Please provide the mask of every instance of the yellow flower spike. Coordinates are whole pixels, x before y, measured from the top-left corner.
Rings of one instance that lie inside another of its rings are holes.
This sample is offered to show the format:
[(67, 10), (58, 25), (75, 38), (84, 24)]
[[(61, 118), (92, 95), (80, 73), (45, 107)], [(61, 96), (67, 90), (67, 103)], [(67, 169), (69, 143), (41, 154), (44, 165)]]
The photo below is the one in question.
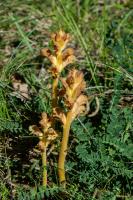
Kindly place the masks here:
[(64, 187), (66, 187), (65, 172), (65, 160), (67, 153), (67, 149), (69, 134), (72, 121), (79, 115), (83, 114), (84, 113), (86, 109), (86, 105), (88, 101), (88, 97), (82, 94), (86, 86), (86, 84), (84, 80), (83, 73), (78, 70), (75, 69), (71, 70), (66, 78), (62, 78), (61, 80), (64, 88), (63, 87), (62, 94), (63, 94), (65, 99), (65, 103), (69, 109), (66, 116), (66, 121), (63, 127), (63, 135), (61, 143), (61, 147), (59, 155), (58, 167), (58, 171), (60, 184)]
[(52, 123), (52, 121), (53, 119), (47, 116), (48, 115), (44, 112), (43, 111), (40, 122), (38, 123), (42, 126), (39, 128), (38, 126), (34, 125), (30, 126), (29, 129), (34, 135), (38, 136), (39, 140), (38, 146), (41, 152), (42, 159), (43, 175), (43, 186), (46, 187), (47, 185), (47, 148), (50, 143), (58, 137), (58, 135), (56, 131), (51, 127)]
[(52, 52), (48, 49), (42, 49), (41, 51), (41, 55), (47, 57), (50, 61), (52, 64), (51, 69), (49, 70), (52, 74), (53, 78), (52, 93), (52, 106), (53, 108), (57, 107), (57, 89), (60, 75), (62, 71), (68, 64), (73, 63), (73, 62), (75, 59), (74, 52), (72, 48), (64, 49), (66, 48), (68, 43), (70, 40), (70, 36), (69, 34), (64, 32), (65, 31), (60, 30), (59, 32), (55, 33), (54, 32), (51, 36), (54, 46), (54, 51), (53, 55)]

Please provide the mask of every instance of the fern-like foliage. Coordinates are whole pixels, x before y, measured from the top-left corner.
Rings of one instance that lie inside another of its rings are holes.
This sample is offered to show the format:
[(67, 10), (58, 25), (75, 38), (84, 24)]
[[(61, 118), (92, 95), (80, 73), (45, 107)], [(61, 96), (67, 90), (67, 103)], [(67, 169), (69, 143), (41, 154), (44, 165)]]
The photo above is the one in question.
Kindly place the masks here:
[(89, 191), (94, 191), (94, 188), (100, 188), (98, 189), (104, 188), (104, 190), (108, 190), (112, 188), (115, 189), (117, 188), (117, 193), (122, 190), (130, 194), (132, 189), (132, 180), (133, 176), (132, 169), (132, 158), (133, 154), (132, 133), (133, 117), (131, 109), (129, 108), (120, 109), (120, 108), (113, 107), (110, 111), (108, 110), (106, 114), (104, 113), (101, 119), (101, 123), (97, 128), (93, 128), (91, 122), (84, 122), (84, 127), (77, 121), (73, 126), (72, 131), (74, 132), (77, 139), (77, 144), (75, 149), (77, 157), (77, 165), (70, 169), (70, 175), (76, 168), (78, 175), (77, 177), (79, 182), (85, 185), (84, 189), (87, 191), (89, 188)]

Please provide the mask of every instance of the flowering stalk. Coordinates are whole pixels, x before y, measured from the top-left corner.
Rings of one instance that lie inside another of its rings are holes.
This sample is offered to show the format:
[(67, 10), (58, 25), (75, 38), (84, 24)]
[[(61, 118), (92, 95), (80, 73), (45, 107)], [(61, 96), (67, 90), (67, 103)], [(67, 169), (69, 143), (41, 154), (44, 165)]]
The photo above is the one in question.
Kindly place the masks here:
[(54, 45), (54, 54), (47, 48), (41, 50), (41, 55), (46, 57), (51, 61), (52, 65), (51, 69), (50, 70), (52, 74), (53, 78), (52, 93), (52, 106), (53, 110), (56, 106), (57, 108), (57, 89), (60, 76), (60, 75), (62, 71), (68, 64), (72, 63), (75, 58), (74, 54), (73, 56), (73, 50), (70, 48), (66, 48), (68, 49), (64, 50), (66, 47), (70, 39), (70, 38), (69, 34), (67, 34), (61, 30), (60, 31), (51, 35), (52, 40)]
[(51, 127), (52, 123), (52, 118), (49, 118), (46, 113), (42, 113), (42, 118), (39, 123), (40, 125), (40, 127), (39, 127), (35, 125), (30, 126), (29, 128), (31, 132), (39, 138), (39, 142), (38, 145), (41, 152), (42, 162), (42, 167), (43, 171), (42, 176), (42, 185), (43, 185), (45, 189), (47, 185), (47, 148), (50, 143), (58, 137), (58, 136), (55, 130)]
[[(46, 187), (47, 183), (47, 148), (50, 143), (58, 137), (57, 129), (55, 131), (55, 125), (57, 118), (61, 121), (63, 125), (63, 131), (60, 149), (58, 163), (58, 168), (59, 182), (65, 189), (66, 185), (65, 168), (65, 163), (67, 152), (70, 129), (72, 123), (75, 118), (80, 115), (85, 114), (90, 110), (90, 106), (91, 100), (88, 104), (88, 97), (82, 93), (85, 91), (86, 84), (84, 80), (83, 74), (81, 71), (74, 69), (70, 70), (66, 78), (61, 78), (60, 76), (62, 71), (68, 64), (72, 63), (75, 59), (74, 52), (72, 48), (67, 48), (67, 45), (70, 39), (70, 35), (66, 33), (60, 30), (60, 31), (51, 35), (54, 47), (54, 51), (52, 52), (47, 48), (41, 50), (41, 55), (45, 56), (49, 59), (52, 64), (50, 71), (52, 74), (53, 79), (52, 90), (52, 112), (51, 117), (48, 117), (46, 113), (42, 113), (42, 117), (40, 123), (39, 121), (40, 126), (38, 127), (35, 125), (31, 126), (30, 129), (32, 133), (39, 137), (39, 147), (41, 151), (42, 158), (43, 172), (43, 186)], [(67, 112), (62, 110), (58, 104), (61, 99), (64, 103), (64, 110), (67, 110)], [(62, 88), (59, 92), (58, 87), (58, 83), (60, 79), (62, 83)], [(99, 107), (95, 112), (89, 115), (91, 117), (97, 114)], [(98, 106), (98, 104), (96, 98), (96, 102)]]
[(85, 88), (85, 82), (83, 79), (83, 73), (77, 70), (71, 70), (69, 73), (67, 78), (62, 79), (62, 82), (64, 86), (63, 90), (64, 94), (63, 95), (65, 99), (64, 100), (65, 104), (68, 109), (68, 111), (66, 115), (66, 119), (63, 128), (63, 134), (61, 143), (61, 147), (59, 155), (58, 166), (59, 181), (61, 185), (65, 188), (66, 187), (65, 168), (65, 158), (66, 160), (68, 142), (70, 129), (72, 121), (79, 115), (83, 113), (85, 110), (86, 109), (85, 104), (87, 104), (87, 98), (86, 96), (82, 94), (82, 92)]

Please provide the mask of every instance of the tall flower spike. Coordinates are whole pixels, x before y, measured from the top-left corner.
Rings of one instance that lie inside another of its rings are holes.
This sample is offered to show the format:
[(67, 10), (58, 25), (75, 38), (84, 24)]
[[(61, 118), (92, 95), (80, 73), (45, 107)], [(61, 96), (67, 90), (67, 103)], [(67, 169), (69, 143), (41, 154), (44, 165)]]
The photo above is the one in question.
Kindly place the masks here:
[(59, 155), (58, 168), (59, 180), (62, 186), (64, 187), (66, 186), (65, 173), (65, 160), (67, 152), (67, 148), (69, 136), (70, 129), (72, 121), (79, 115), (83, 114), (84, 113), (86, 109), (86, 105), (88, 100), (87, 96), (83, 95), (82, 92), (84, 91), (86, 84), (84, 80), (83, 73), (75, 69), (71, 70), (66, 78), (61, 79), (64, 89), (61, 91), (65, 99), (65, 103), (68, 109), (68, 111), (66, 115), (66, 121), (63, 127), (63, 135), (61, 143), (61, 147)]
[(57, 107), (57, 96), (58, 88), (57, 90), (60, 75), (62, 71), (68, 64), (73, 63), (73, 62), (75, 59), (74, 52), (72, 48), (66, 48), (68, 43), (70, 40), (70, 36), (69, 34), (64, 32), (61, 29), (59, 32), (55, 33), (54, 32), (51, 36), (54, 46), (54, 52), (52, 53), (48, 48), (44, 49), (41, 50), (41, 55), (47, 57), (50, 61), (52, 64), (52, 65), (49, 71), (51, 72), (53, 77), (52, 92), (52, 106), (53, 108)]

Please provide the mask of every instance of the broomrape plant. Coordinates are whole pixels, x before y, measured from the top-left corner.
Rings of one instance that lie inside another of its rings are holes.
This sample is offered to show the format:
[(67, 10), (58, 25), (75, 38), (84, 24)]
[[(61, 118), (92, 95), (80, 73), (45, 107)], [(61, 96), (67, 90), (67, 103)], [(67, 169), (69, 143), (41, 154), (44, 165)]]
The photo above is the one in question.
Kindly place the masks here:
[[(59, 135), (58, 130), (56, 130), (55, 125), (58, 119), (62, 124), (63, 128), (63, 132), (61, 136), (62, 140), (61, 139), (60, 146), (58, 164), (58, 169), (59, 181), (61, 185), (65, 188), (66, 187), (65, 168), (65, 159), (66, 159), (70, 129), (72, 123), (75, 118), (80, 115), (87, 114), (90, 108), (89, 106), (91, 97), (90, 99), (83, 93), (86, 87), (86, 83), (84, 79), (83, 73), (75, 68), (70, 70), (66, 78), (61, 78), (61, 73), (66, 66), (74, 62), (75, 58), (74, 54), (74, 50), (71, 48), (67, 48), (67, 45), (70, 40), (70, 35), (60, 30), (60, 31), (51, 35), (51, 38), (53, 42), (54, 48), (53, 52), (47, 48), (41, 50), (41, 55), (48, 58), (52, 64), (50, 71), (53, 79), (52, 90), (52, 112), (51, 116), (48, 116), (47, 113), (42, 113), (41, 119), (39, 123), (40, 127), (34, 125), (30, 127), (31, 132), (36, 135), (39, 139), (39, 143), (38, 145), (41, 151), (42, 156), (43, 174), (43, 186), (46, 187), (47, 183), (47, 148), (53, 141), (57, 139)], [(89, 116), (94, 116), (98, 111), (99, 104), (97, 98), (96, 100), (97, 106), (96, 111)], [(63, 84), (61, 89), (58, 88), (59, 80)], [(63, 108), (58, 104), (62, 100), (63, 104)]]

